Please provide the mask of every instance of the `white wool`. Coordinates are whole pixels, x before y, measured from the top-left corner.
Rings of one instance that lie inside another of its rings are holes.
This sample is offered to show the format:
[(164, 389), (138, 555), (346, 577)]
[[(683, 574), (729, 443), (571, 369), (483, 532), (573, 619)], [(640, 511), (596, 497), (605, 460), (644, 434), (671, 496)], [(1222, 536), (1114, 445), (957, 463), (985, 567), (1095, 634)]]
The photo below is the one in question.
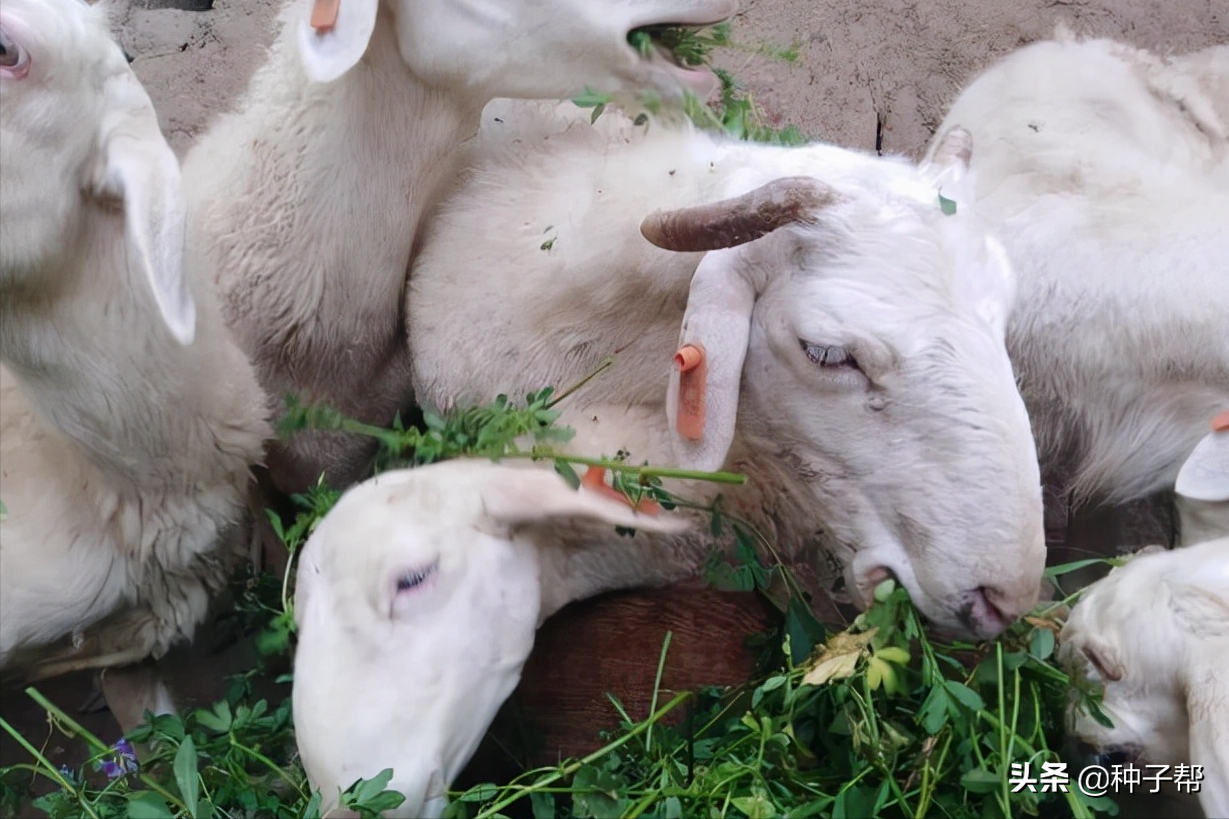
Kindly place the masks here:
[[(647, 87), (672, 96), (704, 74), (680, 69), (658, 56), (642, 57), (626, 42), (631, 28), (652, 23), (710, 23), (732, 14), (733, 0), (546, 0), (458, 3), (448, 0), (345, 0), (336, 30), (321, 36), (307, 26), (312, 0), (295, 0), (282, 12), (280, 33), (236, 110), (217, 119), (187, 155), (184, 167), (192, 214), (190, 242), (216, 270), (225, 317), (256, 366), (261, 383), (279, 403), (286, 392), (330, 405), (360, 420), (385, 426), (414, 402), (401, 306), (408, 269), (425, 216), (448, 189), (458, 170), (458, 146), (477, 131), (481, 107), (494, 97), (570, 98), (587, 90), (624, 93)], [(374, 450), (369, 438), (309, 430), (271, 448), (269, 466), (273, 482), (284, 491), (305, 491), (324, 471), (332, 485), (344, 486), (365, 474)]]
[(1126, 502), (1173, 486), (1179, 467), (1206, 432), (1209, 419), (1229, 406), (1229, 230), (1229, 45), (1167, 59), (1111, 40), (1066, 40), (1028, 45), (985, 72), (959, 96), (937, 132), (956, 125), (972, 132), (976, 203), (1008, 250), (1019, 279), (1019, 294), (1008, 329), (1008, 343), (1033, 424), (1044, 473), (1066, 475), (1073, 501)]

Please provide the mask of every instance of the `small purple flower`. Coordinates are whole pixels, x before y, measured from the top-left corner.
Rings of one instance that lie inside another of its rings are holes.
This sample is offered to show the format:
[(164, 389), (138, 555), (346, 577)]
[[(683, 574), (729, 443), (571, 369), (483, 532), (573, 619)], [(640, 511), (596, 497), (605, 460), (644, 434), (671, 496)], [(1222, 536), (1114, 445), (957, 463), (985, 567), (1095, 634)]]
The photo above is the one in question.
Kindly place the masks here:
[(135, 751), (127, 738), (122, 737), (113, 745), (119, 755), (119, 759), (128, 772), (135, 773), (138, 769), (139, 765)]
[(95, 762), (94, 769), (102, 772), (111, 780), (119, 778), (129, 773), (136, 773), (139, 768), (137, 757), (131, 743), (125, 738), (121, 738), (111, 747), (115, 753), (114, 759), (100, 759)]
[(124, 775), (124, 772), (118, 763), (110, 760), (100, 760), (95, 763), (95, 770), (100, 770), (106, 775), (109, 780), (114, 780)]

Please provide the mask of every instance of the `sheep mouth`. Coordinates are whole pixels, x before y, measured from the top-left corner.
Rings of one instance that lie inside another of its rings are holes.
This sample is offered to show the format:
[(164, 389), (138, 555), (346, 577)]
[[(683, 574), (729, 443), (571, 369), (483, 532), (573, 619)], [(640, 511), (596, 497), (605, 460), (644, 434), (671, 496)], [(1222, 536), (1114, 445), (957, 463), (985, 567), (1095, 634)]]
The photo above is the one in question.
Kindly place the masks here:
[(628, 45), (645, 61), (659, 63), (671, 70), (689, 89), (706, 94), (713, 89), (715, 75), (706, 64), (706, 60), (713, 47), (726, 44), (729, 33), (720, 20), (707, 23), (661, 23), (641, 26), (631, 30), (627, 36)]

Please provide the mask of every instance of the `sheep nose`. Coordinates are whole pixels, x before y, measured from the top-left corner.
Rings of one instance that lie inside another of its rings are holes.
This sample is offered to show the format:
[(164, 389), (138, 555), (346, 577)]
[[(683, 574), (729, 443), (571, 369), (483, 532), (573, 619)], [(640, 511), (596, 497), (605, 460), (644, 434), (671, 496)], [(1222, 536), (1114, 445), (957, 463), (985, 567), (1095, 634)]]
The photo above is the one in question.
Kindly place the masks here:
[(1029, 591), (1010, 591), (994, 586), (981, 586), (967, 593), (967, 602), (960, 613), (960, 619), (972, 632), (982, 639), (993, 639), (1003, 632), (1009, 625), (1036, 605), (1040, 592), (1040, 585)]
[(1091, 763), (1106, 768), (1118, 767), (1136, 763), (1141, 756), (1140, 751), (1137, 747), (1129, 745), (1123, 746), (1112, 746), (1102, 750), (1091, 757)]

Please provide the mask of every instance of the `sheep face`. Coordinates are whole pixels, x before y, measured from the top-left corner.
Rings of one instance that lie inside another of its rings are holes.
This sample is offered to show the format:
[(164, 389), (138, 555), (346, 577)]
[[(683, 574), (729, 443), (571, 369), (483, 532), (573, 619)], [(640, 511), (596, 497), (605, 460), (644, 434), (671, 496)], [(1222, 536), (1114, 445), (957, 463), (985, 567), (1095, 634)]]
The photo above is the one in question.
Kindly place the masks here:
[[(890, 574), (908, 588), (917, 606), (935, 623), (965, 635), (989, 639), (1037, 603), (1045, 558), (1039, 473), (1029, 424), (999, 328), (981, 319), (956, 293), (906, 288), (917, 296), (902, 300), (903, 282), (869, 269), (887, 264), (917, 274), (916, 282), (939, 281), (953, 249), (942, 241), (925, 241), (925, 232), (883, 230), (902, 245), (871, 260), (854, 249), (848, 265), (829, 256), (833, 233), (820, 224), (794, 250), (795, 275), (765, 282), (752, 312), (740, 410), (748, 437), (785, 453), (813, 494), (827, 529), (828, 548), (846, 564), (846, 583), (861, 606), (869, 605), (874, 585)], [(955, 272), (956, 276), (998, 277), (998, 254), (988, 248), (984, 257)], [(851, 224), (870, 224), (873, 214), (851, 207)]]
[[(645, 88), (676, 96), (684, 86), (706, 96), (716, 85), (711, 71), (688, 69), (661, 55), (655, 47), (646, 56), (629, 45), (628, 35), (639, 27), (672, 24), (705, 26), (728, 18), (736, 8), (734, 0), (614, 0), (594, 4), (572, 0), (430, 0), (397, 0), (389, 4), (395, 12), (400, 53), (412, 72), (423, 81), (445, 88), (469, 90), (484, 101), (495, 97), (566, 98), (591, 88), (602, 93)], [(316, 80), (329, 80), (341, 75), (362, 57), (377, 16), (379, 0), (342, 0), (335, 29), (321, 33), (310, 25), (306, 5), (300, 23), (300, 47), (309, 73)]]
[(1074, 701), (1067, 709), (1068, 734), (1092, 749), (1094, 761), (1105, 766), (1133, 762), (1137, 766), (1190, 764), (1203, 765), (1206, 779), (1202, 796), (1205, 807), (1218, 806), (1207, 815), (1221, 815), (1229, 806), (1226, 749), (1229, 745), (1229, 697), (1222, 674), (1224, 657), (1229, 648), (1229, 537), (1174, 550), (1151, 547), (1085, 590), (1060, 633), (1059, 660), (1073, 676), (1104, 687), (1101, 708), (1114, 726), (1104, 727)]
[[(797, 215), (759, 240), (707, 253), (694, 274), (681, 340), (707, 348), (709, 408), (702, 440), (679, 442), (690, 464), (717, 469), (726, 460), (736, 421), (744, 446), (769, 452), (792, 467), (794, 480), (809, 489), (826, 547), (844, 562), (846, 583), (865, 607), (877, 582), (895, 575), (929, 619), (962, 635), (989, 639), (1037, 603), (1045, 558), (1040, 477), (1030, 426), (1005, 347), (1004, 326), (1014, 290), (1011, 269), (999, 245), (979, 230), (973, 214), (944, 215), (932, 184), (920, 182), (908, 167), (865, 158), (865, 167), (847, 169), (849, 183), (796, 178), (819, 191), (808, 203), (779, 192), (765, 197), (786, 203)], [(960, 197), (960, 184), (949, 184), (944, 196)]]
[(438, 816), (445, 805), (444, 793), (474, 751), (501, 704), (513, 692), (532, 647), (541, 609), (540, 554), (527, 528), (547, 521), (584, 520), (650, 529), (675, 530), (682, 524), (644, 518), (617, 502), (572, 488), (552, 472), (465, 460), (383, 474), (349, 490), (320, 524), (305, 548), (298, 568), (295, 607), (299, 633), (293, 697), (296, 735), (305, 768), (313, 787), (321, 789), (325, 812), (338, 803), (338, 791), (389, 766), (395, 771), (389, 787), (406, 794), (406, 801), (390, 816)]
[(99, 239), (87, 215), (122, 213), (127, 257), (136, 275), (152, 288), (160, 312), (175, 337), (184, 344), (192, 340), (196, 310), (181, 273), (184, 208), (178, 162), (160, 132), (152, 103), (109, 34), (102, 11), (77, 0), (10, 0), (0, 11), (0, 35), (5, 53), (0, 60), (0, 268), (0, 288), (12, 294), (40, 279), (39, 286), (59, 284), (46, 281), (69, 255)]

